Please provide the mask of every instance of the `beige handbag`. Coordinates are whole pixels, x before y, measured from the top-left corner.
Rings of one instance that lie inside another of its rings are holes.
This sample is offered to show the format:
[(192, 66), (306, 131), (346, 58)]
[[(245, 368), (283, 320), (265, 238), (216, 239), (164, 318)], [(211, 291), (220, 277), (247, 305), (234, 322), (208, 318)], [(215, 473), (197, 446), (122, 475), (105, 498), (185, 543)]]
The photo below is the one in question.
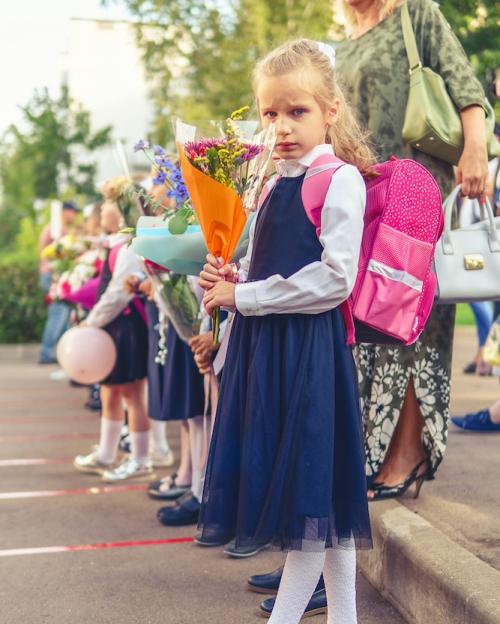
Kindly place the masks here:
[[(441, 76), (428, 67), (423, 67), (419, 54), (406, 1), (401, 8), (402, 31), (409, 63), (410, 84), (406, 111), (402, 134), (403, 140), (418, 150), (445, 161), (453, 165), (457, 165), (463, 150), (463, 129), (460, 117)], [(494, 134), (495, 115), (489, 102), (485, 97), (483, 106), (486, 113), (486, 133), (490, 158), (500, 155), (500, 146)]]
[(489, 200), (480, 208), (483, 213), (483, 220), (467, 227), (451, 230), (452, 216), (461, 187), (457, 187), (445, 201), (443, 206), (445, 221), (444, 231), (436, 247), (434, 264), (438, 283), (438, 298), (440, 303), (452, 303), (500, 300), (500, 218), (494, 218)]

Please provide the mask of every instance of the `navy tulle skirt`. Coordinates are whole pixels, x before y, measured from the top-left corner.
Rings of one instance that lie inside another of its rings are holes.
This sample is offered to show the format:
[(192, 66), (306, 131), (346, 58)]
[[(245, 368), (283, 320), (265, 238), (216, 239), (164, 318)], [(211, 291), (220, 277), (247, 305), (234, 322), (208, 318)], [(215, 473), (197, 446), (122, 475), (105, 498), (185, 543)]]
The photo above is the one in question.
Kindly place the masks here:
[(204, 393), (204, 377), (200, 373), (194, 361), (194, 357), (190, 348), (177, 334), (172, 324), (169, 324), (166, 341), (167, 352), (164, 375), (164, 381), (162, 405), (162, 415), (161, 420), (184, 420), (202, 415), (204, 411), (205, 398)]
[(338, 309), (317, 315), (288, 314), (251, 317), (236, 316), (225, 364), (207, 471), (200, 521), (200, 531), (205, 538), (222, 542), (235, 538), (238, 546), (271, 544), (284, 550), (297, 549), (321, 550), (325, 547), (346, 546), (353, 537), (358, 547), (372, 546), (368, 509), (357, 379), (351, 348), (345, 345), (345, 329)]

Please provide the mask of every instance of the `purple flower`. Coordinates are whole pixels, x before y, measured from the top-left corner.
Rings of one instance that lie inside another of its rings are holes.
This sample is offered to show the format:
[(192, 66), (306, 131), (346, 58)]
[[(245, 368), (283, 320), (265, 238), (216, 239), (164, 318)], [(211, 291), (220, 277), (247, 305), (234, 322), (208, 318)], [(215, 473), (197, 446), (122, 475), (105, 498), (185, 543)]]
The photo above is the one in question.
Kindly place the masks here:
[(166, 182), (167, 176), (165, 171), (160, 170), (152, 181), (154, 185), (162, 185)]
[(150, 146), (148, 142), (141, 139), (133, 146), (134, 152), (137, 152), (143, 150), (149, 149)]
[(153, 151), (156, 156), (160, 156), (162, 157), (166, 156), (166, 152), (163, 147), (160, 146), (160, 145), (156, 145), (153, 147)]

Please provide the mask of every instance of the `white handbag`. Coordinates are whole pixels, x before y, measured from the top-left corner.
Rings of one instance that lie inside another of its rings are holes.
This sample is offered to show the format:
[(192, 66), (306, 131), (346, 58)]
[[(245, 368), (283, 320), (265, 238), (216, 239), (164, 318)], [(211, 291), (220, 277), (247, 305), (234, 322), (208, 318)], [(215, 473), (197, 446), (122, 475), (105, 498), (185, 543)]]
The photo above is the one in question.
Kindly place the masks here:
[(477, 223), (457, 229), (451, 229), (452, 216), (461, 187), (456, 187), (443, 204), (445, 224), (443, 234), (436, 247), (435, 258), (435, 268), (438, 284), (437, 297), (440, 303), (456, 303), (495, 300), (500, 299), (500, 218), (495, 218), (489, 199), (481, 206), (482, 220)]

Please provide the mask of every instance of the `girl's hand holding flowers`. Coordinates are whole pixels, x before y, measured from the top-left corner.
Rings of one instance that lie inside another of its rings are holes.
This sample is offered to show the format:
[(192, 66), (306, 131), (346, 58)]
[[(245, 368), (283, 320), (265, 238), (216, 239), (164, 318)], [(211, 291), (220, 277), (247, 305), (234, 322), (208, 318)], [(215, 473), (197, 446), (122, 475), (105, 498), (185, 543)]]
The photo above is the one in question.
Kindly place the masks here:
[(204, 295), (203, 302), (208, 313), (211, 314), (217, 307), (230, 308), (230, 309), (235, 307), (235, 290), (236, 286), (235, 283), (227, 281), (218, 281)]
[(209, 290), (215, 286), (218, 282), (223, 281), (234, 283), (238, 283), (238, 272), (235, 264), (224, 264), (221, 258), (215, 258), (212, 254), (207, 254), (207, 262), (204, 266), (200, 276), (199, 282), (201, 287), (206, 290)]

